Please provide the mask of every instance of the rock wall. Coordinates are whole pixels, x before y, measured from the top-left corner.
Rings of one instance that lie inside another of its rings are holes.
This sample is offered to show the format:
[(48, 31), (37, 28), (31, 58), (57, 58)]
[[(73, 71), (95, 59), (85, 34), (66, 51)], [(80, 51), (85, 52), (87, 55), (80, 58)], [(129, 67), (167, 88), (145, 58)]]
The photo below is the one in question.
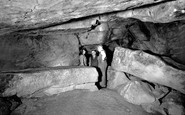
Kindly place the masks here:
[(57, 34), (37, 35), (31, 35), (27, 34), (15, 33), (16, 34), (12, 34), (0, 36), (0, 71), (8, 71), (20, 69), (32, 68), (45, 67), (66, 66), (78, 65), (79, 55), (79, 43), (77, 38), (73, 35), (69, 34), (70, 35), (64, 34)]

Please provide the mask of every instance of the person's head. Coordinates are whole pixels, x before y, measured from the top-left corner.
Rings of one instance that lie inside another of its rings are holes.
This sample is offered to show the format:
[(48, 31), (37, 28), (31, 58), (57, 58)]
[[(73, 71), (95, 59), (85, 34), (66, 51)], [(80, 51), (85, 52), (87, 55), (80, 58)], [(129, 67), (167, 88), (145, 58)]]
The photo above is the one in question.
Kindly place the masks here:
[(82, 49), (82, 54), (85, 54), (86, 52), (86, 50), (84, 49)]
[(103, 48), (100, 44), (100, 46), (97, 46), (97, 49), (100, 53), (103, 49)]
[(86, 49), (84, 48), (80, 48), (80, 54), (83, 55), (86, 53)]
[(96, 55), (96, 51), (94, 50), (92, 51), (91, 52), (92, 56), (95, 57)]

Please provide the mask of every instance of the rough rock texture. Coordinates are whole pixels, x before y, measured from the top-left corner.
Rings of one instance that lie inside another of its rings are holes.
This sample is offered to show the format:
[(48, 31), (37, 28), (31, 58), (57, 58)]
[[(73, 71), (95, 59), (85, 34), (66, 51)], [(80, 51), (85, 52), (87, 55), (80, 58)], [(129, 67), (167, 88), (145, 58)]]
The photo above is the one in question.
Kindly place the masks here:
[(183, 0), (174, 0), (176, 1), (171, 1), (164, 3), (156, 5), (152, 5), (150, 6), (137, 9), (129, 10), (125, 12), (120, 12), (115, 15), (119, 17), (127, 18), (131, 17), (139, 19), (145, 22), (145, 21), (148, 22), (163, 23), (170, 22), (178, 20), (184, 20), (185, 16), (185, 1)]
[(51, 95), (58, 94), (64, 92), (73, 90), (78, 89), (86, 89), (90, 91), (94, 91), (98, 90), (97, 85), (96, 87), (95, 83), (85, 83), (83, 84), (71, 85), (67, 87), (61, 87), (60, 85), (56, 85), (52, 86), (44, 91), (45, 94), (49, 96)]
[(185, 114), (184, 101), (184, 97), (185, 99), (184, 95), (176, 91), (173, 90), (161, 100), (161, 103), (154, 103), (147, 105), (142, 105), (142, 106), (146, 111), (150, 113), (155, 113), (153, 112), (157, 111), (164, 115), (183, 115)]
[(177, 90), (183, 93), (185, 93), (185, 72), (174, 68), (166, 64), (157, 57), (154, 56), (146, 53), (142, 51), (133, 51), (129, 49), (117, 47), (115, 50), (112, 65), (113, 69), (120, 71), (126, 72), (135, 76), (151, 82), (152, 82), (167, 86)]
[(114, 70), (109, 67), (108, 72), (107, 70), (108, 74), (107, 72), (108, 79), (108, 83), (107, 88), (112, 89), (116, 89), (120, 86), (129, 82), (130, 81), (127, 77), (124, 72)]
[[(133, 17), (141, 19), (145, 21), (166, 22), (182, 19), (184, 19), (183, 9), (185, 8), (185, 2), (182, 0), (171, 1), (163, 0), (144, 0), (146, 1), (138, 0), (111, 0), (113, 1), (108, 0), (98, 1), (91, 0), (87, 2), (83, 0), (77, 1), (54, 0), (35, 0), (31, 1), (25, 0), (14, 1), (4, 0), (0, 0), (0, 20), (2, 27), (1, 32), (9, 31), (13, 31), (17, 29), (33, 28), (53, 25), (71, 20), (72, 19), (76, 19), (84, 17), (92, 16), (105, 13), (115, 12), (114, 16), (118, 16), (126, 18), (129, 17)], [(131, 8), (139, 8), (126, 12), (123, 10), (133, 9)], [(146, 6), (142, 8), (137, 7)], [(121, 11), (118, 14), (117, 11)]]
[(92, 67), (84, 68), (86, 67), (78, 68), (62, 68), (56, 67), (58, 68), (51, 68), (43, 70), (44, 69), (33, 70), (17, 72), (13, 73), (1, 74), (0, 81), (1, 79), (1, 95), (4, 96), (8, 96), (15, 95), (15, 94), (20, 97), (23, 97), (28, 96), (32, 94), (37, 91), (42, 90), (48, 89), (48, 88), (57, 86), (58, 87), (62, 88), (67, 87), (73, 85), (77, 85), (87, 83), (93, 83), (97, 82), (98, 78), (98, 73), (96, 69)]
[(61, 34), (33, 35), (25, 33), (12, 33), (12, 34), (0, 36), (0, 71), (9, 71), (14, 70), (31, 68), (46, 67), (65, 66), (78, 65), (79, 61), (79, 43), (77, 38), (73, 35), (69, 34), (69, 35), (65, 34)]
[[(66, 92), (56, 96), (52, 96), (42, 99), (37, 100), (31, 99), (27, 100), (27, 99), (23, 100), (23, 105), (16, 109), (17, 110), (12, 113), (12, 115), (18, 115), (22, 114), (27, 115), (151, 115), (143, 110), (140, 106), (134, 105), (127, 102), (117, 93), (112, 91), (106, 90), (101, 90), (93, 92), (86, 91), (82, 90), (74, 90), (72, 91)], [(159, 114), (155, 113), (157, 114), (155, 115), (161, 115)]]
[(92, 0), (88, 1), (89, 2), (83, 0), (77, 1), (54, 0), (44, 0), (24, 1), (26, 0), (15, 1), (1, 0), (1, 2), (0, 7), (1, 5), (0, 19), (2, 23), (6, 27), (12, 25), (20, 27), (22, 26), (27, 28), (28, 27), (37, 27), (45, 25), (53, 24), (54, 23), (65, 22), (71, 19), (85, 17), (97, 14), (100, 14), (109, 12), (118, 11), (141, 6), (143, 5), (161, 2), (162, 0), (154, 1), (156, 0), (145, 0), (144, 2), (141, 0), (133, 0), (129, 1), (125, 0), (112, 1), (106, 0), (100, 1), (96, 0), (96, 1)]
[(185, 70), (185, 45), (184, 47), (185, 41), (184, 35), (185, 33), (185, 21), (178, 21), (167, 23), (159, 23), (143, 22), (137, 19), (131, 19), (133, 18), (124, 19), (118, 18), (116, 19), (108, 22), (109, 31), (107, 37), (108, 38), (107, 43), (110, 48), (108, 49), (112, 49), (116, 46), (125, 47), (131, 49), (137, 49), (152, 53), (158, 55), (162, 56), (163, 59), (171, 65), (175, 66), (181, 69)]
[(161, 107), (166, 109), (168, 114), (173, 115), (184, 115), (185, 113), (185, 99), (184, 101), (185, 96), (182, 94), (178, 92), (173, 90), (174, 91), (172, 91), (164, 98), (162, 100), (163, 103), (162, 103)]
[(155, 100), (155, 98), (149, 90), (141, 85), (140, 82), (136, 81), (131, 81), (119, 88), (119, 94), (123, 96), (128, 102), (138, 105), (153, 103)]
[(93, 31), (82, 33), (79, 34), (79, 37), (81, 45), (88, 45), (99, 44), (104, 43), (107, 31), (101, 31), (93, 30)]
[(13, 97), (8, 97), (4, 98), (0, 97), (0, 115), (10, 115), (10, 113), (18, 107), (21, 103), (20, 99), (19, 99), (15, 96), (11, 96)]

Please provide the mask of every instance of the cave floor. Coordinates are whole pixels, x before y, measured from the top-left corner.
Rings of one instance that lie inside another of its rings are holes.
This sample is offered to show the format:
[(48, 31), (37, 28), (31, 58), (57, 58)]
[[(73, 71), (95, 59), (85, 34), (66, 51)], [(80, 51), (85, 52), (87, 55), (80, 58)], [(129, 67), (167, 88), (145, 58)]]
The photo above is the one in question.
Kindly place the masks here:
[[(29, 115), (153, 115), (155, 114), (150, 114), (146, 112), (139, 106), (131, 104), (125, 101), (117, 92), (106, 89), (96, 91), (92, 92), (85, 90), (76, 90), (70, 91), (56, 95), (42, 98), (40, 99), (32, 99), (30, 100), (26, 99), (22, 102), (27, 105), (26, 109), (24, 114)], [(156, 113), (156, 115), (159, 115), (159, 113)]]

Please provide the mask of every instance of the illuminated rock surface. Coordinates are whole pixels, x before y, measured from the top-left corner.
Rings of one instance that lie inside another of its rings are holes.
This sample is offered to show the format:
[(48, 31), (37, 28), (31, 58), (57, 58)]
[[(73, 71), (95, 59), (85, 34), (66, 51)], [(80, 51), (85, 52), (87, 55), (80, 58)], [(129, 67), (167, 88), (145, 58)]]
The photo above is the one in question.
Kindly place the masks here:
[[(34, 93), (41, 90), (45, 91), (46, 94), (50, 95), (60, 93), (60, 91), (58, 92), (56, 91), (60, 89), (61, 88), (63, 88), (71, 86), (75, 86), (78, 88), (77, 84), (78, 85), (80, 85), (86, 83), (93, 83), (97, 82), (98, 78), (98, 73), (96, 69), (92, 67), (84, 68), (86, 67), (78, 68), (62, 68), (58, 67), (56, 68), (43, 69), (24, 71), (17, 73), (1, 74), (1, 81), (5, 81), (0, 85), (2, 85), (1, 90), (1, 95), (4, 96), (11, 96), (16, 94), (18, 97), (22, 97), (29, 96)], [(52, 90), (53, 87), (57, 87), (52, 91), (48, 91), (51, 90)]]
[(157, 57), (154, 56), (146, 53), (142, 51), (134, 51), (129, 49), (117, 47), (115, 50), (112, 64), (112, 68), (118, 71), (121, 71), (126, 72), (142, 79), (152, 82), (167, 86), (177, 90), (183, 93), (185, 93), (185, 72), (174, 68), (166, 64)]

